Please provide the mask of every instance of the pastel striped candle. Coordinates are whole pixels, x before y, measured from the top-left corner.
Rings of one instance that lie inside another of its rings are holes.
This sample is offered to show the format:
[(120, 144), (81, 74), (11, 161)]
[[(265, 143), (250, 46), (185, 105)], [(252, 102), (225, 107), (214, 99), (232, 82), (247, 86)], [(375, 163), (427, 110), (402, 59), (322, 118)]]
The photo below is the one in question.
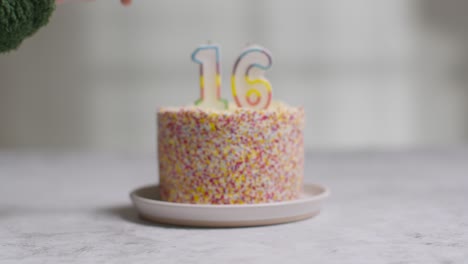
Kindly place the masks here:
[(247, 48), (240, 54), (234, 65), (231, 79), (231, 83), (233, 96), (238, 107), (244, 107), (256, 109), (267, 109), (271, 103), (272, 97), (272, 88), (270, 83), (264, 76), (265, 71), (271, 67), (272, 63), (272, 57), (269, 51), (262, 47), (254, 45)]
[(194, 104), (202, 108), (221, 109), (227, 109), (228, 104), (227, 101), (221, 98), (220, 54), (218, 45), (202, 45), (195, 50), (192, 54), (192, 61), (200, 65), (200, 98)]

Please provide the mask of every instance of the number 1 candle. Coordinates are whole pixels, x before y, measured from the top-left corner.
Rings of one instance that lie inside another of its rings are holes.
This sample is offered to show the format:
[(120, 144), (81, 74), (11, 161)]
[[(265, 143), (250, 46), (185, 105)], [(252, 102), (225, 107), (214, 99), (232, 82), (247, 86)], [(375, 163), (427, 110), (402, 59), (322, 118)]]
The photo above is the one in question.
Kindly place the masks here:
[(202, 45), (193, 52), (191, 57), (194, 62), (200, 65), (200, 98), (195, 103), (198, 107), (217, 109), (227, 109), (227, 101), (221, 98), (221, 87), (220, 64), (220, 54), (218, 45)]
[(234, 65), (231, 79), (231, 83), (233, 96), (238, 107), (246, 107), (256, 109), (265, 109), (269, 107), (272, 97), (272, 90), (270, 82), (264, 77), (264, 72), (270, 68), (272, 64), (272, 60), (270, 52), (259, 46), (250, 46), (241, 53)]

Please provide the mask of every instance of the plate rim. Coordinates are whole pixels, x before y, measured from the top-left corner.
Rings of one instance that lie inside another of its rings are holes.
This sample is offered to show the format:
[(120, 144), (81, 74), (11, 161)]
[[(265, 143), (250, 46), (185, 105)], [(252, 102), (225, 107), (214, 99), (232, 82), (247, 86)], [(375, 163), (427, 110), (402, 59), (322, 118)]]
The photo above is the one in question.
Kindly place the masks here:
[(186, 227), (197, 227), (220, 228), (236, 228), (261, 226), (265, 226), (289, 223), (301, 221), (314, 217), (320, 214), (320, 210), (316, 210), (305, 214), (295, 215), (284, 217), (263, 219), (259, 220), (230, 220), (226, 221), (222, 220), (200, 220), (186, 219), (176, 218), (156, 217), (146, 214), (140, 214), (141, 218), (145, 220), (161, 224)]
[(133, 202), (136, 203), (136, 200), (149, 204), (161, 206), (175, 207), (186, 208), (208, 208), (212, 209), (225, 208), (238, 208), (261, 207), (273, 207), (289, 205), (300, 204), (306, 202), (320, 201), (330, 196), (330, 190), (327, 186), (315, 183), (307, 183), (303, 185), (303, 193), (307, 193), (305, 189), (315, 187), (322, 191), (318, 194), (293, 200), (277, 202), (266, 203), (244, 204), (201, 204), (179, 203), (152, 199), (140, 196), (138, 194), (141, 190), (151, 188), (158, 188), (160, 184), (150, 184), (139, 187), (130, 192), (130, 197)]

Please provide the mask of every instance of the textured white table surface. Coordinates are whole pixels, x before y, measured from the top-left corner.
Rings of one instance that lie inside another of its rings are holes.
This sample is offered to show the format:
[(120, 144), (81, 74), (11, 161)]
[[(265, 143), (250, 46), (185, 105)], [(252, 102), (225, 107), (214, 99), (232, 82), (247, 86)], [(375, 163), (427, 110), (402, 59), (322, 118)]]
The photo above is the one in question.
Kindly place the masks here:
[(144, 156), (0, 152), (0, 263), (235, 263), (371, 263), (422, 263), (468, 263), (468, 149), (380, 153), (345, 153), (339, 154), (309, 153), (306, 160), (306, 181), (325, 184), (333, 190), (321, 215), (311, 220), (274, 226), (234, 229), (214, 229), (184, 228), (156, 225), (140, 220), (131, 206), (128, 193), (136, 187), (155, 182), (157, 178), (155, 157)]

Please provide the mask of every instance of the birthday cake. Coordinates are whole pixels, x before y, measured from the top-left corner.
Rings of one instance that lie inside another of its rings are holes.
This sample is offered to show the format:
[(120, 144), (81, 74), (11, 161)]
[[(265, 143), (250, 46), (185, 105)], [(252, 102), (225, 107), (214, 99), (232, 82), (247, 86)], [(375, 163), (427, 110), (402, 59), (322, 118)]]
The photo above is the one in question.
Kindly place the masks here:
[(302, 192), (303, 180), (304, 158), (303, 129), (304, 125), (304, 109), (296, 107), (292, 107), (280, 102), (271, 102), (271, 85), (263, 76), (263, 71), (271, 67), (271, 57), (268, 51), (260, 47), (254, 46), (243, 51), (234, 65), (232, 80), (232, 89), (235, 103), (228, 104), (220, 95), (219, 51), (217, 46), (207, 45), (199, 48), (192, 54), (192, 60), (200, 65), (200, 80), (201, 94), (195, 105), (190, 106), (159, 109), (157, 114), (159, 173), (160, 179), (159, 184), (160, 198), (165, 201), (180, 203), (215, 204), (242, 204), (267, 203), (298, 199)]
[(158, 111), (158, 149), (160, 181), (160, 195), (162, 200), (183, 203), (228, 204), (259, 203), (282, 201), (297, 199), (302, 190), (304, 158), (303, 131), (304, 125), (304, 112), (302, 108), (295, 108), (278, 103), (265, 110), (256, 110), (245, 108), (232, 108), (224, 111), (206, 110), (194, 107), (163, 108)]

